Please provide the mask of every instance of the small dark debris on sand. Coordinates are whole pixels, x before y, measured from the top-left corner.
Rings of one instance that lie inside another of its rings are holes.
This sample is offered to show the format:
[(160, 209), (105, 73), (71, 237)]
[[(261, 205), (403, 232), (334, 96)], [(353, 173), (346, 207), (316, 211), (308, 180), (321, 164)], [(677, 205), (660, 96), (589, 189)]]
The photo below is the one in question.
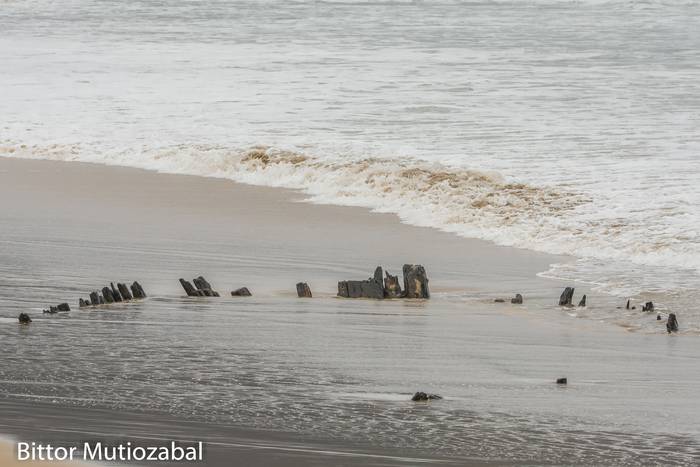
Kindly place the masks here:
[(411, 400), (416, 401), (441, 400), (442, 398), (443, 397), (435, 394), (431, 394), (423, 392), (416, 392), (413, 396)]
[(558, 378), (556, 381), (556, 384), (562, 385), (566, 385), (568, 382), (566, 377), (562, 378)]
[(246, 287), (242, 287), (240, 288), (235, 290), (231, 292), (231, 296), (243, 296), (247, 297), (248, 296), (252, 296), (252, 294), (248, 288)]
[(21, 324), (28, 324), (32, 322), (32, 320), (28, 314), (24, 313), (20, 313), (18, 317), (18, 322)]
[(70, 310), (70, 306), (66, 303), (62, 303), (56, 306), (51, 306), (47, 309), (43, 309), (43, 313), (48, 314), (52, 314), (60, 312), (69, 312)]

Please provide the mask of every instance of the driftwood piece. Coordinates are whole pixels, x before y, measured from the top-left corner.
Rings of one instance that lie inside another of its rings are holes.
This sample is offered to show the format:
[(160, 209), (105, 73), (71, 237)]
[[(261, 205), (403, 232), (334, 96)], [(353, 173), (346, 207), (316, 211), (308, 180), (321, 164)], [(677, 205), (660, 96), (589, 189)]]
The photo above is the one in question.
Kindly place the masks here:
[(559, 304), (559, 306), (572, 306), (573, 295), (574, 293), (574, 288), (572, 287), (566, 287), (562, 293), (560, 297)]
[(252, 296), (252, 294), (247, 287), (242, 287), (240, 288), (235, 290), (231, 292), (232, 297), (233, 296)]
[(300, 282), (296, 284), (296, 288), (298, 296), (298, 297), (303, 298), (312, 298), (312, 293), (310, 288), (308, 284), (304, 282)]

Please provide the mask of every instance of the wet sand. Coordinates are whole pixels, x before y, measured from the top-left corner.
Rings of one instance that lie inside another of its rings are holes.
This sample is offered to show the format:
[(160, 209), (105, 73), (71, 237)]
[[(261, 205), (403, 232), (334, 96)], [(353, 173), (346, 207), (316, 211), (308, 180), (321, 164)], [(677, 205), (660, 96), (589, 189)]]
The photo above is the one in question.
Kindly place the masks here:
[[(383, 466), (435, 465), (494, 465), (491, 461), (460, 458), (444, 458), (433, 455), (429, 457), (413, 457), (408, 453), (399, 449), (378, 449), (365, 444), (334, 441), (330, 439), (314, 439), (304, 435), (265, 430), (248, 429), (222, 424), (210, 424), (181, 419), (163, 414), (145, 414), (113, 411), (101, 409), (82, 409), (78, 411), (43, 403), (0, 402), (0, 409), (5, 416), (0, 427), (11, 429), (19, 439), (29, 439), (67, 446), (80, 446), (83, 442), (122, 443), (130, 442), (140, 446), (165, 446), (172, 441), (188, 445), (201, 440), (205, 441), (204, 459), (195, 465), (218, 466), (234, 465), (247, 466), (253, 465), (318, 466), (356, 466), (360, 465)], [(183, 465), (182, 461), (143, 462), (123, 462), (122, 465), (161, 465), (172, 466)], [(6, 445), (0, 455), (14, 455), (12, 445)], [(73, 462), (72, 467), (98, 464), (94, 462)], [(46, 463), (20, 462), (16, 465), (32, 466)], [(66, 463), (50, 463), (59, 467), (67, 467)], [(4, 467), (9, 467), (15, 464), (0, 463)]]
[[(239, 185), (228, 181), (77, 163), (0, 159), (0, 213), (4, 222), (0, 246), (0, 349), (6, 357), (0, 372), (0, 431), (23, 439), (82, 440), (89, 435), (111, 440), (132, 437), (203, 439), (209, 443), (207, 465), (229, 465), (233, 457), (245, 465), (414, 465), (426, 458), (435, 464), (446, 459), (459, 465), (484, 462), (614, 464), (682, 463), (698, 454), (696, 391), (699, 347), (693, 338), (629, 333), (622, 328), (575, 317), (555, 305), (564, 283), (535, 276), (565, 258), (506, 248), (398, 223), (396, 217), (354, 208), (309, 205), (295, 192)], [(379, 263), (395, 274), (405, 261), (425, 264), (434, 298), (427, 302), (344, 300), (334, 298), (337, 279), (366, 278)], [(139, 280), (150, 296), (145, 302), (49, 317), (39, 312), (50, 303), (70, 302), (111, 281)], [(186, 299), (176, 279), (204, 274), (223, 296), (219, 301)], [(407, 400), (415, 389), (439, 392), (447, 399), (435, 404), (416, 405)], [(297, 300), (293, 286), (298, 281), (310, 282), (315, 299)], [(493, 297), (509, 297), (518, 291), (525, 296), (525, 305), (493, 304)], [(229, 291), (245, 285), (254, 292), (248, 301), (227, 297)], [(611, 297), (588, 295), (592, 307), (615, 307)], [(35, 320), (30, 327), (17, 327), (16, 314), (29, 311)], [(569, 388), (555, 387), (553, 380), (568, 375)]]
[(78, 467), (81, 465), (85, 467), (86, 463), (70, 462), (62, 462), (54, 461), (56, 462), (40, 461), (18, 461), (15, 449), (15, 444), (9, 441), (0, 441), (0, 466), (5, 467), (36, 467), (49, 465), (53, 467)]

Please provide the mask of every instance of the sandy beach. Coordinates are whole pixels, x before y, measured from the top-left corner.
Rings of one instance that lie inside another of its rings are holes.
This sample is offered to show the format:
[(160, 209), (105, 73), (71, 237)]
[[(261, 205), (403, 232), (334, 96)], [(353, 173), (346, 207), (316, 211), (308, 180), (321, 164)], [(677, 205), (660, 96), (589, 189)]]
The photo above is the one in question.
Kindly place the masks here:
[(294, 1), (0, 1), (0, 467), (51, 465), (40, 459), (17, 460), (31, 449), (65, 449), (77, 455), (56, 466), (350, 467), (361, 466), (700, 466), (700, 188), (700, 2), (678, 0)]
[[(622, 327), (579, 317), (555, 305), (564, 283), (540, 278), (535, 274), (566, 258), (507, 248), (399, 223), (396, 217), (355, 208), (311, 205), (293, 191), (252, 187), (228, 181), (79, 163), (64, 163), (0, 158), (0, 211), (3, 221), (0, 260), (0, 334), (5, 362), (0, 371), (0, 431), (19, 439), (77, 442), (87, 439), (200, 439), (208, 443), (206, 465), (226, 465), (231, 455), (244, 460), (244, 465), (334, 465), (411, 465), (436, 462), (462, 465), (490, 463), (581, 464), (684, 464), (699, 455), (696, 396), (698, 345), (693, 338), (629, 332)], [(404, 262), (424, 263), (430, 278), (432, 300), (415, 302), (336, 299), (337, 280), (368, 277), (377, 264), (397, 273)], [(77, 309), (77, 299), (111, 281), (139, 280), (150, 296), (146, 301), (89, 311)], [(222, 294), (221, 299), (186, 299), (176, 279), (204, 274)], [(577, 297), (588, 292), (590, 307), (615, 307), (616, 299), (577, 288)], [(65, 316), (42, 316), (41, 308), (67, 300), (75, 309)], [(408, 399), (417, 390), (439, 393), (446, 399), (418, 405)], [(315, 296), (310, 301), (296, 298), (294, 283), (308, 281)], [(494, 303), (494, 297), (509, 298), (517, 292), (525, 296), (524, 306)], [(229, 297), (229, 290), (249, 286), (254, 296), (246, 299)], [(29, 312), (35, 322), (23, 328), (15, 322), (19, 312)], [(557, 387), (555, 378), (568, 376), (568, 387)]]

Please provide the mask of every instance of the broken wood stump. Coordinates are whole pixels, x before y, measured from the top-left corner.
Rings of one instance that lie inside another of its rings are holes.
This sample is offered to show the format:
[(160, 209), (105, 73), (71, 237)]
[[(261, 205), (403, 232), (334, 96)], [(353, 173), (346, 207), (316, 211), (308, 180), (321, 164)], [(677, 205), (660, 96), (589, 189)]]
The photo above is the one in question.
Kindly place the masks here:
[(349, 298), (367, 298), (382, 299), (385, 297), (384, 288), (383, 273), (381, 267), (377, 267), (373, 276), (366, 280), (358, 280), (340, 281), (338, 284), (338, 296)]
[(131, 286), (131, 288), (132, 294), (134, 299), (145, 299), (147, 296), (142, 286), (136, 281), (135, 280)]
[(570, 287), (566, 287), (562, 293), (560, 297), (559, 304), (559, 306), (573, 306), (572, 303), (574, 291), (574, 288)]
[(182, 278), (180, 278), (179, 281), (188, 296), (201, 296), (204, 294), (196, 289), (194, 288), (190, 282), (185, 280)]
[(183, 279), (179, 279), (180, 283), (183, 287), (188, 296), (197, 296), (220, 297), (219, 293), (213, 290), (210, 284), (206, 280), (202, 275), (198, 277), (193, 279), (194, 287), (190, 282)]
[(402, 291), (398, 276), (393, 276), (387, 271), (385, 271), (386, 276), (384, 279), (384, 294), (385, 298), (400, 298), (402, 295)]
[(131, 294), (126, 284), (120, 283), (115, 284), (111, 281), (109, 286), (103, 287), (101, 291), (94, 291), (89, 294), (89, 300), (81, 298), (79, 298), (79, 307), (82, 308), (90, 306), (94, 307), (99, 305), (129, 301), (140, 298), (145, 298), (146, 294), (138, 282), (135, 281), (131, 287)]
[(116, 302), (120, 302), (122, 301), (122, 297), (119, 291), (115, 288), (114, 283), (110, 283), (110, 286), (115, 303)]
[(90, 293), (90, 304), (94, 306), (99, 305), (100, 302), (98, 293), (95, 291), (94, 291)]
[(310, 288), (308, 284), (304, 282), (300, 282), (296, 284), (296, 288), (297, 292), (299, 298), (312, 298), (312, 293)]
[(668, 334), (678, 332), (679, 326), (675, 313), (670, 313), (668, 317), (666, 325), (667, 330)]
[(202, 292), (204, 296), (219, 297), (219, 293), (213, 290), (211, 285), (206, 280), (202, 275), (198, 277), (193, 279), (193, 282), (196, 288)]
[(103, 287), (102, 292), (102, 296), (107, 304), (115, 303), (115, 299), (110, 288), (106, 287)]
[(381, 265), (375, 269), (373, 276), (365, 280), (347, 280), (338, 282), (338, 296), (346, 298), (370, 298), (374, 299), (395, 298), (429, 298), (428, 280), (423, 266), (407, 264), (403, 266), (404, 280), (404, 289), (402, 290), (397, 276), (393, 276), (387, 272), (384, 278)]
[(129, 289), (126, 285), (126, 284), (121, 283), (117, 283), (117, 287), (122, 297), (125, 301), (129, 301), (133, 299), (133, 297), (129, 290)]
[(406, 264), (403, 266), (404, 286), (404, 297), (409, 298), (422, 298), (426, 299), (430, 298), (427, 275), (423, 265), (418, 265)]
[(559, 306), (574, 306), (572, 305), (574, 290), (576, 290), (572, 287), (566, 287), (562, 293), (560, 297), (559, 304)]

